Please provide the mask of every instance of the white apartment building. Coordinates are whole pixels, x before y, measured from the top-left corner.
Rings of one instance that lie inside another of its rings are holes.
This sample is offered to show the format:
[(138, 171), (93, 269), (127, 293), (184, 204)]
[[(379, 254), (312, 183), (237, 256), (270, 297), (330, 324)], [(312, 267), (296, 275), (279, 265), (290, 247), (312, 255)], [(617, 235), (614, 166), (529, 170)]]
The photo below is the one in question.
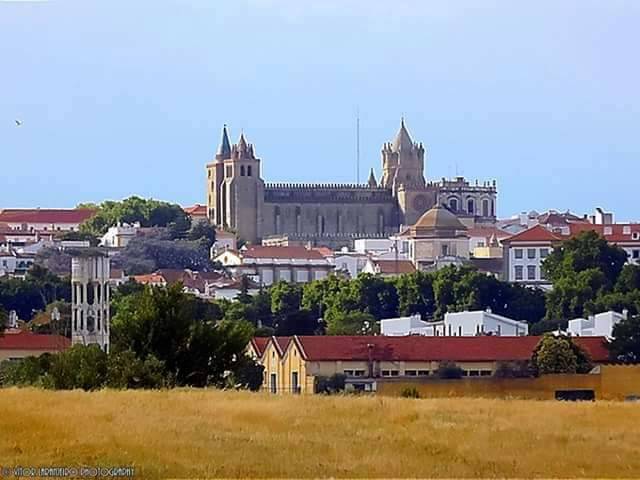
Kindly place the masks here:
[(490, 309), (485, 310), (458, 312), (445, 314), (444, 320), (439, 322), (428, 322), (421, 320), (419, 315), (380, 320), (382, 335), (395, 336), (414, 335), (437, 336), (472, 336), (483, 335), (506, 336), (528, 336), (528, 324), (492, 313)]
[(302, 283), (324, 279), (335, 267), (318, 251), (298, 246), (252, 246), (246, 249), (235, 251), (227, 250), (214, 259), (221, 263), (235, 277), (246, 275), (252, 280), (260, 285), (268, 286), (279, 281)]
[(568, 326), (567, 333), (573, 336), (603, 336), (609, 338), (613, 337), (612, 333), (614, 326), (622, 320), (627, 319), (628, 312), (625, 308), (622, 313), (611, 311), (601, 313), (589, 316), (587, 319), (583, 318), (573, 319), (568, 322)]
[(537, 225), (521, 232), (502, 241), (503, 247), (504, 270), (503, 274), (505, 279), (512, 282), (522, 283), (529, 286), (538, 286), (547, 289), (551, 287), (550, 281), (545, 278), (542, 267), (542, 263), (556, 245), (585, 231), (595, 231), (610, 243), (617, 245), (627, 252), (629, 263), (640, 264), (640, 224), (593, 224), (587, 221), (577, 221), (575, 222), (567, 222), (565, 226), (553, 228), (549, 226)]

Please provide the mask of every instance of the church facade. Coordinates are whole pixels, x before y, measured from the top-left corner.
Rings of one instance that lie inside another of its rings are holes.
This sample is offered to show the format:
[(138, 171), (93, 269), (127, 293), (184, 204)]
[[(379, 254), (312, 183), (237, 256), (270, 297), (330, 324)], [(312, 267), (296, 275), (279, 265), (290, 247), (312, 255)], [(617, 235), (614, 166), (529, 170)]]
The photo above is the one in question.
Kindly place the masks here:
[(241, 239), (254, 244), (259, 243), (292, 245), (299, 244), (333, 247), (351, 246), (356, 238), (384, 238), (397, 233), (404, 226), (413, 225), (423, 213), (436, 205), (444, 205), (469, 227), (496, 222), (496, 181), (471, 184), (461, 176), (451, 180), (427, 181), (425, 177), (425, 150), (423, 144), (413, 142), (403, 120), (395, 139), (382, 147), (382, 176), (378, 182), (372, 169), (367, 184), (321, 184), (265, 183), (261, 176), (261, 161), (255, 154), (254, 147), (241, 135), (237, 144), (230, 143), (226, 125), (223, 129), (222, 139), (214, 160), (207, 165), (207, 208), (210, 221), (217, 226), (235, 231)]

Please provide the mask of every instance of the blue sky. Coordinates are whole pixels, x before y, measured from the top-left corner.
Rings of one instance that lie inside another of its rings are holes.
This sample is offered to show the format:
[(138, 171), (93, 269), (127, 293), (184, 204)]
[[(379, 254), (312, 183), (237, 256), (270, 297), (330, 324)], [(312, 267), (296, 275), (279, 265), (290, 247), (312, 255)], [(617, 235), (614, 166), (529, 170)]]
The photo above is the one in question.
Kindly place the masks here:
[(361, 180), (373, 166), (379, 176), (381, 143), (392, 140), (403, 114), (412, 136), (427, 145), (426, 175), (432, 179), (461, 174), (473, 180), (497, 179), (499, 190), (498, 213), (504, 217), (522, 210), (554, 208), (586, 213), (598, 205), (615, 212), (618, 220), (640, 220), (635, 193), (640, 170), (640, 1), (539, 1), (531, 2), (460, 0), (455, 2), (347, 0), (119, 1), (0, 1), (0, 164), (4, 179), (0, 184), (0, 207), (68, 207), (80, 202), (122, 198), (132, 193), (187, 204), (205, 201), (205, 164), (214, 155), (223, 122), (229, 124), (234, 142), (242, 129), (263, 161), (263, 176), (267, 181), (346, 182), (355, 181), (355, 116), (359, 108), (361, 120)]

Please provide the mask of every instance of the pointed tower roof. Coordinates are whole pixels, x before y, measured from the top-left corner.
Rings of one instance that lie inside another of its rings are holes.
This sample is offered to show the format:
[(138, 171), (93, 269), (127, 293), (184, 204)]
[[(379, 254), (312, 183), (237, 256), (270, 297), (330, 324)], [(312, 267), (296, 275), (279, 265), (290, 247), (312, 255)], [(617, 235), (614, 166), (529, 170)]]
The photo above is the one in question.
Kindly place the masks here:
[(217, 156), (221, 158), (229, 158), (231, 154), (231, 150), (226, 123), (223, 127), (222, 136), (221, 142), (217, 152)]
[(369, 187), (374, 188), (378, 186), (375, 176), (373, 168), (371, 168), (369, 177), (367, 182), (369, 186)]
[(397, 152), (402, 149), (411, 149), (413, 146), (413, 142), (405, 126), (404, 119), (402, 117), (400, 128), (393, 142), (392, 147), (392, 151)]
[(247, 143), (245, 138), (243, 132), (242, 132), (239, 139), (238, 144), (240, 150), (245, 151), (247, 148)]

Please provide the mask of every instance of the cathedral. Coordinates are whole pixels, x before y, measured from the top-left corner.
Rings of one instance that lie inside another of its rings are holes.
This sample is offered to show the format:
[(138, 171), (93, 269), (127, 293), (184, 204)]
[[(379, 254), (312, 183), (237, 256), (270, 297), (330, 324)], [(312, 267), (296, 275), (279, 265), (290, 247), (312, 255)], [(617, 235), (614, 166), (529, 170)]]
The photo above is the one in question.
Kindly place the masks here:
[(424, 212), (436, 205), (443, 205), (453, 213), (468, 227), (496, 222), (496, 181), (471, 184), (463, 177), (428, 182), (425, 176), (425, 149), (423, 145), (412, 140), (403, 120), (395, 139), (382, 147), (382, 174), (378, 182), (372, 169), (367, 184), (323, 184), (265, 183), (261, 176), (261, 161), (255, 154), (254, 148), (241, 133), (237, 144), (230, 144), (227, 128), (223, 128), (222, 139), (214, 160), (207, 165), (207, 208), (210, 221), (218, 227), (235, 231), (240, 239), (253, 243), (326, 246), (333, 248), (352, 245), (354, 240), (360, 238), (385, 238), (416, 222)]

